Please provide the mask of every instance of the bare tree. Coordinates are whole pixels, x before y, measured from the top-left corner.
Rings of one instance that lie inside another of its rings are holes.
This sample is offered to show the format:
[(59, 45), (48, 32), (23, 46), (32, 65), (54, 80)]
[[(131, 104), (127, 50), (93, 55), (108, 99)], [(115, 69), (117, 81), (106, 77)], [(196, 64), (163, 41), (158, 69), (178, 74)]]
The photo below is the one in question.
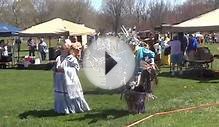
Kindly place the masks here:
[(48, 11), (49, 2), (52, 0), (48, 1), (50, 0), (33, 0), (33, 4), (37, 13), (37, 17), (36, 21), (37, 19), (39, 23), (43, 22), (44, 21), (48, 18), (49, 14), (49, 9)]
[(155, 0), (149, 3), (149, 18), (151, 26), (153, 29), (156, 26), (158, 26), (162, 24), (164, 22), (165, 22), (166, 15), (168, 11), (168, 7), (167, 3), (166, 3), (162, 0)]
[(14, 0), (11, 6), (12, 12), (13, 12), (13, 16), (15, 20), (15, 24), (20, 26), (21, 27), (25, 27), (33, 25), (37, 23), (35, 19), (36, 19), (36, 11), (32, 2), (32, 0)]
[[(78, 23), (82, 23), (86, 22), (84, 20), (89, 14), (89, 13), (93, 12), (92, 7), (91, 9), (90, 1), (88, 0), (56, 0), (56, 3), (58, 4), (53, 5), (53, 8), (51, 4), (48, 8), (49, 12), (51, 12), (50, 17), (53, 18), (58, 17), (72, 21)], [(53, 9), (52, 11), (50, 10)]]
[(2, 11), (2, 10), (5, 6), (7, 4), (7, 0), (0, 0), (0, 11)]
[(143, 23), (147, 22), (149, 15), (149, 11), (147, 7), (148, 3), (148, 1), (144, 0), (137, 0), (135, 6), (136, 17), (139, 24), (141, 20)]
[(117, 34), (121, 24), (131, 27), (134, 25), (139, 29), (143, 30), (147, 28), (152, 28), (164, 22), (169, 23), (177, 23), (209, 11), (216, 8), (219, 4), (219, 0), (187, 0), (179, 4), (180, 0), (175, 0), (176, 4), (172, 3), (170, 7), (170, 3), (163, 0), (154, 0), (149, 2), (149, 0), (102, 0), (102, 10), (94, 10), (91, 5), (90, 0), (0, 0), (0, 21), (18, 25), (19, 27), (23, 27), (25, 28), (32, 25), (58, 17), (72, 21), (77, 23), (81, 23), (96, 29), (103, 32), (113, 31)]
[(0, 0), (0, 19), (1, 21), (3, 16), (4, 18), (3, 14), (4, 16), (5, 9), (7, 4), (7, 0)]
[(181, 22), (182, 21), (187, 20), (194, 17), (207, 12), (213, 9), (214, 9), (214, 1), (212, 0), (198, 0), (200, 1), (194, 0), (189, 0), (183, 3), (183, 4), (179, 6), (175, 6), (175, 9), (172, 10), (172, 15), (175, 15), (176, 19), (177, 22)]
[(103, 10), (106, 15), (110, 16), (112, 21), (111, 21), (113, 24), (113, 30), (117, 36), (118, 32), (118, 29), (120, 25), (122, 12), (124, 8), (124, 4), (125, 0), (106, 0), (105, 2), (104, 0), (104, 5), (103, 5), (104, 10)]
[(13, 0), (12, 3), (11, 7), (13, 15), (13, 16), (15, 19), (15, 24), (18, 25), (18, 16), (20, 9), (21, 9), (19, 5), (19, 1), (15, 0)]
[(125, 0), (124, 5), (124, 11), (129, 15), (133, 15), (134, 14), (135, 4), (135, 0)]

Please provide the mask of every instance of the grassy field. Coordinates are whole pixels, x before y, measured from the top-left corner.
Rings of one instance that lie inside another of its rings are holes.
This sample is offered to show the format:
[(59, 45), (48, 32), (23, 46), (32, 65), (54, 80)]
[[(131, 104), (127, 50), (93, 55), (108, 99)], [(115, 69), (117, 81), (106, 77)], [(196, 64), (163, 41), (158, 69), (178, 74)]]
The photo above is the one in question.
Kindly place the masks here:
[[(0, 70), (0, 127), (82, 127), (86, 126), (97, 127), (115, 127), (124, 126), (139, 119), (143, 118), (157, 112), (161, 112), (208, 103), (219, 103), (219, 77), (209, 78), (202, 78), (192, 75), (193, 76), (172, 77), (170, 76), (167, 68), (162, 68), (162, 72), (159, 76), (159, 84), (155, 91), (155, 95), (159, 98), (146, 104), (147, 112), (139, 115), (128, 114), (126, 104), (124, 100), (120, 100), (120, 94), (114, 91), (101, 90), (95, 87), (87, 80), (82, 71), (81, 71), (80, 76), (86, 99), (92, 109), (92, 111), (85, 113), (66, 115), (58, 115), (53, 110), (53, 94), (52, 71), (22, 70)], [(219, 107), (210, 107), (203, 109), (199, 109), (188, 112), (182, 112), (164, 116), (160, 116), (154, 117), (137, 126), (141, 127), (215, 127), (219, 126), (218, 118), (219, 120)], [(217, 45), (208, 45), (214, 53), (218, 53)], [(215, 60), (213, 68), (219, 70), (218, 61), (219, 60)]]

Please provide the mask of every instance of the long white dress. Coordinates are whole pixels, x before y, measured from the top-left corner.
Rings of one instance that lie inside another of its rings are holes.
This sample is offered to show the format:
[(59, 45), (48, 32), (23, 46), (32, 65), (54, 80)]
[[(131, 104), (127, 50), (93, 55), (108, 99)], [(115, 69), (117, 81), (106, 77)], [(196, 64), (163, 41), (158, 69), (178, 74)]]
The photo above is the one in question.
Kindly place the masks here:
[(84, 97), (80, 81), (77, 74), (80, 68), (77, 59), (72, 55), (70, 55), (66, 57), (60, 56), (57, 57), (56, 60), (57, 63), (55, 67), (56, 69), (60, 68), (64, 69), (64, 72), (59, 72), (55, 71), (54, 75), (55, 99), (55, 111), (58, 113), (62, 113), (67, 114), (81, 112), (89, 111), (90, 109)]

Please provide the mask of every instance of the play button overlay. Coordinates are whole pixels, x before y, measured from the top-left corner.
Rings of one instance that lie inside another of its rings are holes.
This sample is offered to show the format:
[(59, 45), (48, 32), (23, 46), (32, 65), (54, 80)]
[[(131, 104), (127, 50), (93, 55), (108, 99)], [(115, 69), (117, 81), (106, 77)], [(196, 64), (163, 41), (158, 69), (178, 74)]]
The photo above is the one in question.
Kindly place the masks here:
[(106, 51), (105, 54), (105, 74), (107, 74), (117, 63)]
[(100, 88), (105, 89), (115, 89), (120, 87), (128, 82), (128, 81), (133, 75), (135, 67), (135, 60), (134, 55), (130, 47), (124, 42), (118, 38), (114, 37), (107, 37), (103, 38), (99, 38), (95, 41), (91, 43), (86, 50), (83, 59), (83, 69), (85, 73), (85, 74), (91, 83)]

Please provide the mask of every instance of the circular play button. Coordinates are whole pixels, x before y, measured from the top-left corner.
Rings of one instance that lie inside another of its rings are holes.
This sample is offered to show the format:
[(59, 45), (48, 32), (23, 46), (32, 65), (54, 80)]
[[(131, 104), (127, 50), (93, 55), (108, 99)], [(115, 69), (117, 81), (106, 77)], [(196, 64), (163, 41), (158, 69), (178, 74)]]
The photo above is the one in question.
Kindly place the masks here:
[(124, 42), (118, 38), (114, 37), (105, 37), (107, 38), (102, 38), (96, 39), (98, 40), (94, 42), (86, 49), (85, 54), (83, 58), (83, 66), (85, 74), (92, 83), (98, 87), (102, 88), (103, 89), (115, 89), (120, 87), (128, 82), (128, 81), (132, 76), (134, 72), (135, 66), (135, 62), (134, 55), (130, 47)]

